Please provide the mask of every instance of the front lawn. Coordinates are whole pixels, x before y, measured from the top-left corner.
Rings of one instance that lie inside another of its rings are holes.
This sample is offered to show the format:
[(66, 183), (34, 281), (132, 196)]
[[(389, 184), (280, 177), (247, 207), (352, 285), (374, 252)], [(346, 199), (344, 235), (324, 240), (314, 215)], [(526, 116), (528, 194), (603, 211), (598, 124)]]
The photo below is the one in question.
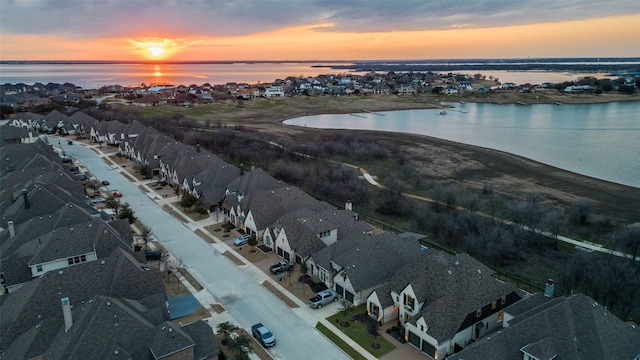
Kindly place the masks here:
[[(379, 336), (375, 339), (368, 331), (366, 322), (370, 320), (375, 321), (364, 314), (366, 315), (365, 304), (356, 307), (348, 308), (346, 316), (346, 322), (349, 326), (343, 326), (345, 321), (345, 315), (343, 310), (326, 319), (333, 325), (373, 355), (379, 358), (396, 349), (396, 347), (383, 338), (380, 329), (378, 329)], [(375, 344), (379, 345), (379, 347), (373, 345)]]

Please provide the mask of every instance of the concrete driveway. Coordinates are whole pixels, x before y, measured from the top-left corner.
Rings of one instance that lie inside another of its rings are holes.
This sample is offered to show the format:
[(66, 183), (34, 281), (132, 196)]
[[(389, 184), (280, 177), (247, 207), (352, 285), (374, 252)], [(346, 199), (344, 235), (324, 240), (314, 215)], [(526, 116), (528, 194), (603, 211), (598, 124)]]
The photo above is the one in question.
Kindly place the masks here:
[(277, 337), (278, 345), (268, 350), (275, 359), (349, 359), (349, 357), (321, 334), (308, 322), (263, 287), (259, 285), (266, 275), (254, 266), (238, 266), (220, 253), (226, 249), (226, 244), (209, 244), (196, 235), (188, 226), (172, 216), (132, 182), (122, 174), (122, 169), (117, 166), (109, 165), (95, 152), (86, 146), (63, 146), (64, 150), (83, 164), (99, 179), (109, 179), (112, 187), (120, 190), (124, 195), (120, 201), (128, 203), (142, 223), (151, 229), (155, 237), (211, 294), (216, 300), (226, 308), (235, 321), (237, 325), (248, 331), (254, 323), (261, 322), (268, 326)]

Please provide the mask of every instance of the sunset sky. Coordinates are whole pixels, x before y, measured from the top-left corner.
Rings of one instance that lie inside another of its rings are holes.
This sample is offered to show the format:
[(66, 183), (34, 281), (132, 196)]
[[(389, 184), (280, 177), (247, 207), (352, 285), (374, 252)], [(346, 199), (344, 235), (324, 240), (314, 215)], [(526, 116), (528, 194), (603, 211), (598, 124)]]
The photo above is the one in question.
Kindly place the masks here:
[(324, 60), (490, 58), (588, 57), (640, 57), (640, 0), (291, 0), (1, 0), (0, 5), (0, 60), (155, 60), (162, 61), (233, 60)]

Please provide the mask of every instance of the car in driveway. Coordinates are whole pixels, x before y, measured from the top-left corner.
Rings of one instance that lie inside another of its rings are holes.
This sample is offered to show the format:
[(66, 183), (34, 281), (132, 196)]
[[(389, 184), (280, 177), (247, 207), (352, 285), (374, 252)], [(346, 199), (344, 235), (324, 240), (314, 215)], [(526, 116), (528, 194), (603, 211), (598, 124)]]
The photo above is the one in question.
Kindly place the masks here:
[(325, 305), (338, 300), (339, 296), (337, 292), (333, 290), (324, 290), (316, 294), (317, 295), (309, 299), (308, 303), (310, 307), (318, 309)]
[(95, 198), (93, 198), (91, 199), (91, 203), (101, 203), (106, 202), (106, 199), (99, 197)]
[(252, 326), (252, 332), (253, 336), (262, 346), (266, 347), (270, 347), (276, 345), (276, 338), (272, 333), (266, 326), (261, 323), (259, 323)]
[(237, 246), (241, 246), (247, 244), (248, 244), (249, 240), (251, 237), (251, 235), (247, 234), (243, 234), (238, 238), (234, 240), (234, 245)]

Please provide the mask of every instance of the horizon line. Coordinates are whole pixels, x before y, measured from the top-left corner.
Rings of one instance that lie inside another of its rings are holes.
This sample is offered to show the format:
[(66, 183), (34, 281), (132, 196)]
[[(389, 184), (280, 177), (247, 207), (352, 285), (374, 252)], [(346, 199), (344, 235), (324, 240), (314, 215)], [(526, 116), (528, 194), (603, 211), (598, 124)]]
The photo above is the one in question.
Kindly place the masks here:
[(355, 60), (351, 59), (339, 60), (255, 60), (248, 59), (244, 60), (140, 60), (29, 60), (25, 59), (21, 60), (0, 60), (0, 64), (146, 64), (223, 64), (246, 63), (329, 63), (333, 64), (338, 63), (350, 63), (355, 64), (359, 63), (380, 62), (397, 62), (428, 61), (439, 62), (452, 61), (456, 62), (467, 61), (531, 61), (535, 62), (542, 60), (563, 60), (562, 62), (573, 60), (587, 60), (595, 62), (604, 62), (616, 60), (624, 60), (632, 62), (640, 62), (640, 57), (542, 57), (526, 58), (517, 57), (513, 58), (453, 58), (431, 59), (427, 58), (405, 59), (377, 59)]

